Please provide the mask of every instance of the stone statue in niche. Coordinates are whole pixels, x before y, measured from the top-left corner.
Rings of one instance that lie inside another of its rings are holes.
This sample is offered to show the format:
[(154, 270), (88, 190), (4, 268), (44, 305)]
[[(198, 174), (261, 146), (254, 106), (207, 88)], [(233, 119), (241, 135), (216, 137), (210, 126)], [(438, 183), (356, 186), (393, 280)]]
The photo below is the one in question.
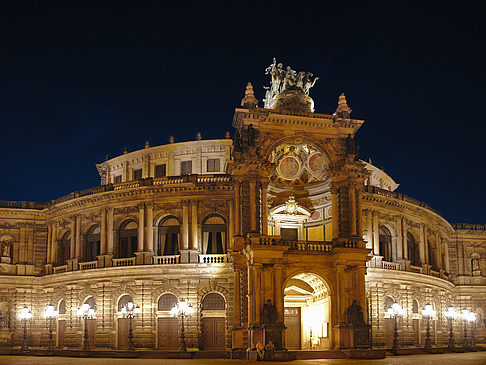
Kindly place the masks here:
[(248, 145), (251, 146), (255, 146), (255, 131), (253, 127), (253, 124), (249, 124), (248, 127)]
[(351, 135), (352, 134), (348, 134), (348, 136), (346, 138), (346, 154), (349, 155), (353, 155), (355, 156), (355, 160), (358, 160), (359, 158), (359, 153), (360, 147), (358, 143)]
[(10, 243), (5, 241), (1, 241), (3, 242), (0, 242), (0, 253), (2, 257), (10, 257)]
[(263, 305), (261, 318), (262, 324), (277, 324), (278, 318), (278, 312), (274, 303), (273, 305), (270, 299), (268, 299), (266, 303)]
[(363, 312), (361, 307), (356, 299), (354, 299), (351, 306), (348, 307), (346, 311), (347, 319), (348, 324), (352, 324), (354, 326), (358, 326), (363, 325), (365, 324), (363, 316)]

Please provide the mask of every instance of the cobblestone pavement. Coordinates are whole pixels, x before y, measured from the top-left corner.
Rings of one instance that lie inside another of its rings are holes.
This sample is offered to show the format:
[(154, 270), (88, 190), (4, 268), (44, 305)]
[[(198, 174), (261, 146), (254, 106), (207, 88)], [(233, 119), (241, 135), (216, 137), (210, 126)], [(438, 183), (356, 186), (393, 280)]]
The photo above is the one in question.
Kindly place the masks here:
[[(232, 365), (253, 364), (258, 362), (253, 361), (235, 360), (206, 359), (186, 360), (164, 359), (145, 359), (81, 358), (53, 357), (13, 356), (0, 356), (0, 365), (80, 365), (84, 364), (97, 365), (170, 365), (181, 365), (185, 364), (194, 365)], [(486, 364), (486, 352), (477, 352), (473, 353), (451, 354), (424, 355), (420, 355), (389, 357), (381, 360), (353, 360), (335, 359), (301, 360), (293, 361), (287, 363), (293, 365), (353, 365), (357, 364), (362, 365), (372, 364), (421, 365), (437, 364), (444, 365), (460, 364), (463, 365), (475, 365)], [(273, 362), (267, 361), (266, 364), (281, 364), (281, 362)]]

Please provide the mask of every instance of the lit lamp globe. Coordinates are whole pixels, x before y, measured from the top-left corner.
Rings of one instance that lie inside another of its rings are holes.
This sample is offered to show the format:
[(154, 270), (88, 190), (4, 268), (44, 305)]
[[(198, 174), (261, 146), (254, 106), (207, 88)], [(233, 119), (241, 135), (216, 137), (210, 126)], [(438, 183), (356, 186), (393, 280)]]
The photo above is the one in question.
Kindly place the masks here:
[(392, 304), (392, 306), (388, 309), (387, 313), (392, 317), (398, 316), (402, 316), (405, 314), (405, 310), (396, 302)]
[(59, 313), (52, 304), (49, 304), (46, 308), (43, 313), (44, 318), (48, 319), (55, 318), (57, 317)]
[(19, 316), (20, 321), (26, 321), (32, 319), (32, 314), (29, 308), (25, 306), (20, 310), (18, 317)]
[(428, 318), (432, 318), (435, 317), (436, 313), (436, 312), (430, 304), (426, 304), (423, 310), (422, 311), (422, 315)]
[(446, 312), (444, 313), (445, 317), (452, 320), (456, 318), (458, 315), (458, 314), (453, 306), (450, 306)]

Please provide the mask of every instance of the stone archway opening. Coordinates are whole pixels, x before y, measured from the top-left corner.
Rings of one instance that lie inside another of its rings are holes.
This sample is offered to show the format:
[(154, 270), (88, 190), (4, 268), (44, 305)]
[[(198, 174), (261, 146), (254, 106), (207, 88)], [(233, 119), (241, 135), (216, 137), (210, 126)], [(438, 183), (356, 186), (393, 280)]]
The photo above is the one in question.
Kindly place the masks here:
[(301, 273), (288, 280), (284, 290), (284, 322), (286, 326), (286, 347), (290, 350), (327, 350), (331, 348), (330, 337), (330, 294), (327, 286), (323, 279), (312, 273)]

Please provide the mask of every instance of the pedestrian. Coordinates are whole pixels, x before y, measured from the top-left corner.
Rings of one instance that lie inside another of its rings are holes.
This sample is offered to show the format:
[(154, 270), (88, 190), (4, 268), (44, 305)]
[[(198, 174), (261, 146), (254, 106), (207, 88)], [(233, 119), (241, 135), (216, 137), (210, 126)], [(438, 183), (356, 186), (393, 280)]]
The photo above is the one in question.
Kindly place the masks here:
[(263, 343), (259, 340), (256, 345), (257, 357), (257, 361), (264, 360), (265, 351), (265, 347)]
[(270, 339), (268, 343), (265, 347), (265, 360), (273, 360), (275, 347), (272, 341)]

